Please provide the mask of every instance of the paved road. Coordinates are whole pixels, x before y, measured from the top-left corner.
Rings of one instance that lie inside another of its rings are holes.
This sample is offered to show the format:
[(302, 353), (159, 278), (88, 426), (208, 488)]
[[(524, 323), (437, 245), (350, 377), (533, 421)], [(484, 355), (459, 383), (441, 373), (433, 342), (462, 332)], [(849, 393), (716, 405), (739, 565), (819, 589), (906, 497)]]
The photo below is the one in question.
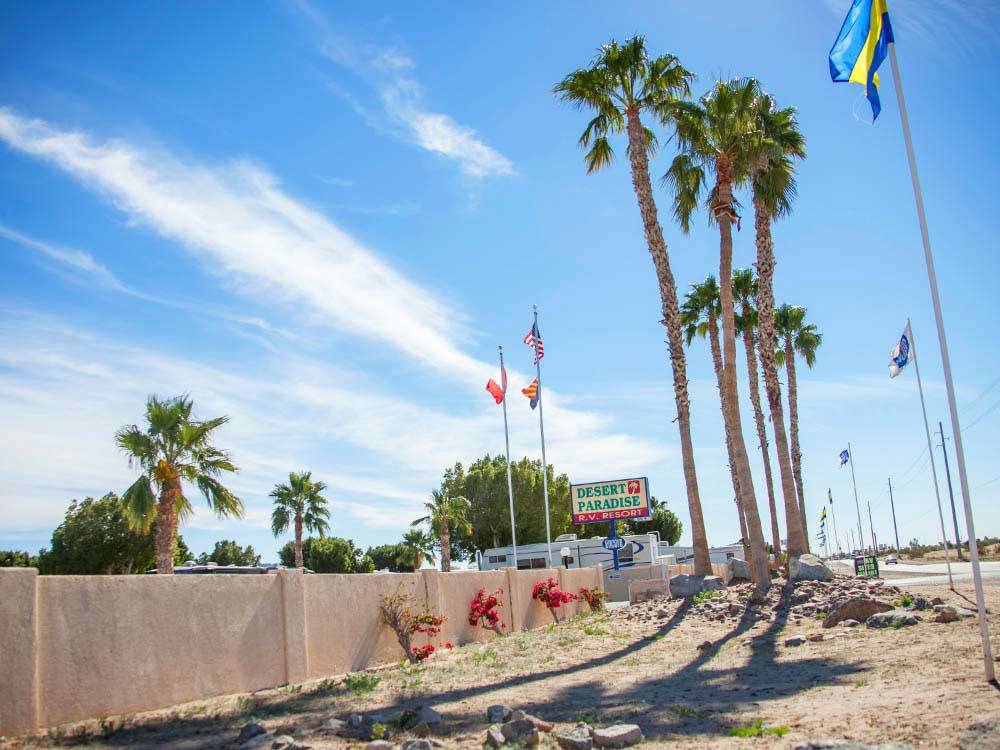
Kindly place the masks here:
[[(915, 575), (936, 575), (947, 574), (947, 568), (946, 563), (920, 564), (903, 563), (886, 565), (884, 559), (879, 559), (880, 570), (884, 572), (907, 573)], [(952, 561), (951, 566), (953, 575), (966, 574), (971, 574), (972, 567), (970, 562), (962, 562)], [(984, 577), (986, 573), (1000, 573), (1000, 562), (984, 561), (979, 564)]]
[[(887, 584), (898, 585), (939, 584), (948, 584), (948, 576), (946, 575), (926, 575), (907, 578), (884, 578)], [(972, 573), (955, 573), (952, 580), (957, 583), (972, 583)], [(984, 570), (981, 575), (984, 581), (994, 581), (1000, 578), (1000, 571), (988, 572)]]

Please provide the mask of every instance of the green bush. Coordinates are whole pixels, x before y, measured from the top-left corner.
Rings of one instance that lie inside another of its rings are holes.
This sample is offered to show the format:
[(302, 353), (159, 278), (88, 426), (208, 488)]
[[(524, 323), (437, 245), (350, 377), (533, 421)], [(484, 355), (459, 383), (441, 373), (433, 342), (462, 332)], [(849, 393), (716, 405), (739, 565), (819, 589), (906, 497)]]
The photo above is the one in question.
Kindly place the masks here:
[(344, 683), (348, 691), (355, 696), (371, 693), (377, 686), (381, 680), (379, 676), (371, 673), (363, 672), (359, 673), (348, 674), (344, 679)]
[(697, 605), (722, 596), (721, 591), (711, 590), (703, 590), (692, 596), (692, 602)]

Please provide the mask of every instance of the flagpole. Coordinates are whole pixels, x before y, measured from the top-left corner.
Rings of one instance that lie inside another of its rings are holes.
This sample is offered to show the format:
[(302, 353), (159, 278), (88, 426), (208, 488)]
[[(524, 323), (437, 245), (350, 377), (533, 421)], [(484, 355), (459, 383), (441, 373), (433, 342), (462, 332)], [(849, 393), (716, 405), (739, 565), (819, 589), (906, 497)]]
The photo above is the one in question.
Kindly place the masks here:
[(900, 115), (921, 235), (938, 336), (955, 446), (966, 521), (982, 642), (985, 674), (987, 681), (996, 681), (989, 634), (972, 508), (958, 413), (956, 402), (947, 341), (940, 301), (933, 257), (929, 237), (921, 188), (918, 175), (909, 122), (894, 43), (888, 43), (889, 54)]
[(850, 442), (848, 442), (848, 458), (851, 469), (852, 482), (858, 520), (859, 536), (859, 547), (862, 553), (864, 552), (863, 527), (861, 518), (859, 501), (857, 491), (853, 460), (854, 456)]
[(830, 502), (830, 508), (836, 545), (838, 553), (841, 551), (841, 546), (837, 529), (834, 509), (832, 497), (832, 490), (828, 488), (828, 498)]
[[(547, 486), (547, 464), (546, 460), (543, 415), (542, 386), (540, 371), (540, 358), (538, 354), (538, 343), (536, 340), (535, 359), (539, 416), (539, 423), (541, 443), (543, 486), (546, 531), (549, 565), (553, 566), (548, 487)], [(535, 330), (538, 331), (538, 306), (533, 304)]]
[[(508, 487), (510, 518), (511, 523), (512, 539), (513, 559), (515, 570), (518, 562), (516, 546), (516, 537), (514, 507), (510, 461), (509, 436), (506, 403), (506, 388), (504, 388), (504, 397), (502, 402), (504, 421), (506, 454), (507, 462), (506, 470)], [(503, 347), (498, 345), (501, 373), (504, 373), (503, 351)]]
[(910, 321), (907, 318), (906, 331), (911, 349), (911, 353), (916, 375), (928, 450), (930, 456), (932, 475), (936, 497), (948, 576), (950, 589), (954, 591), (954, 585), (948, 550), (948, 543), (942, 507), (933, 448), (926, 411), (918, 360), (916, 356), (916, 348)]

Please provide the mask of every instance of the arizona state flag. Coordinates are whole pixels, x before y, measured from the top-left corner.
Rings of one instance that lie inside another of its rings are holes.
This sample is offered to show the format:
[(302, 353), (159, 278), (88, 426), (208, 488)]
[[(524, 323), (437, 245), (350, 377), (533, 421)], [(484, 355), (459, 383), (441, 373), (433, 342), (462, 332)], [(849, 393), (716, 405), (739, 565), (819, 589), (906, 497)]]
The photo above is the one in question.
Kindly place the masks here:
[(503, 403), (507, 387), (507, 375), (504, 367), (501, 365), (501, 377), (502, 385), (499, 385), (490, 377), (485, 389), (494, 397), (497, 405)]
[(538, 391), (539, 383), (536, 377), (528, 386), (522, 390), (522, 394), (530, 400), (530, 406), (533, 411), (538, 406)]

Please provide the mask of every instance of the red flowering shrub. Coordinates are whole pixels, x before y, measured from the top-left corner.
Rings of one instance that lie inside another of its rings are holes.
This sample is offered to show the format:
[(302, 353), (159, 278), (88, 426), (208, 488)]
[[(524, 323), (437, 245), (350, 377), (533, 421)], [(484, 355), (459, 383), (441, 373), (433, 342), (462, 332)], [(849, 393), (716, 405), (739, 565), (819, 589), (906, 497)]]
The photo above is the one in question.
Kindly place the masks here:
[(599, 587), (590, 588), (582, 587), (579, 590), (579, 596), (586, 601), (591, 611), (596, 611), (603, 610), (605, 601), (609, 595)]
[(423, 661), (430, 657), (436, 650), (434, 646), (430, 644), (426, 645), (412, 648), (411, 652), (414, 658), (410, 661)]
[(473, 599), (470, 605), (470, 612), (468, 620), (471, 626), (480, 626), (500, 634), (506, 626), (501, 620), (497, 609), (501, 607), (501, 598), (503, 594), (503, 589), (499, 588), (491, 594), (487, 595), (486, 589), (482, 587)]
[(555, 579), (550, 577), (545, 581), (540, 581), (534, 584), (532, 591), (532, 599), (543, 602), (553, 615), (554, 619), (558, 620), (556, 609), (565, 604), (579, 599), (578, 595), (563, 591), (559, 588), (559, 584)]
[(411, 643), (413, 635), (419, 633), (431, 638), (441, 632), (441, 627), (447, 618), (427, 611), (414, 612), (410, 595), (399, 587), (394, 595), (383, 595), (380, 608), (381, 620), (395, 632), (397, 639), (407, 658), (412, 662), (420, 661), (429, 657), (436, 650), (432, 645), (413, 647)]

